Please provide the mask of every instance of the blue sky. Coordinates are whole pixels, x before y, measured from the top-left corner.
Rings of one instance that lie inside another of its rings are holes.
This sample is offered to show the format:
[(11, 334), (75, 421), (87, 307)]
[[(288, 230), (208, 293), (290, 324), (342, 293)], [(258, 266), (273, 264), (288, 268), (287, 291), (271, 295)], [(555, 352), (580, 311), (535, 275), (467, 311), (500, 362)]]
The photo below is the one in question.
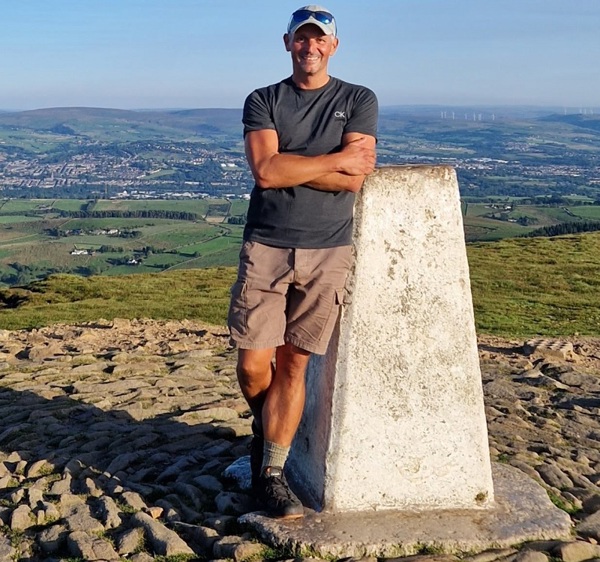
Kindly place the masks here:
[[(28, 109), (63, 106), (151, 108), (241, 107), (248, 91), (287, 77), (292, 69), (281, 39), (290, 14), (303, 2), (279, 0), (0, 0), (0, 109)], [(340, 48), (330, 64), (330, 73), (346, 80), (367, 85), (377, 92), (381, 105), (414, 104), (476, 105), (518, 104), (600, 108), (600, 0), (327, 0), (323, 0), (338, 21)]]

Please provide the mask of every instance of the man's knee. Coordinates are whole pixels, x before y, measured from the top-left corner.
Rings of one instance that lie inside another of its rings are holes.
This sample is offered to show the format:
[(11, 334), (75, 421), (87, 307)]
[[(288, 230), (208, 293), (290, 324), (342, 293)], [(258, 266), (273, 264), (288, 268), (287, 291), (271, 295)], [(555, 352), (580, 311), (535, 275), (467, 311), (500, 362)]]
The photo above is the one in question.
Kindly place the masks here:
[(249, 382), (256, 381), (271, 377), (273, 350), (254, 350), (240, 349), (238, 354), (237, 373), (239, 379)]

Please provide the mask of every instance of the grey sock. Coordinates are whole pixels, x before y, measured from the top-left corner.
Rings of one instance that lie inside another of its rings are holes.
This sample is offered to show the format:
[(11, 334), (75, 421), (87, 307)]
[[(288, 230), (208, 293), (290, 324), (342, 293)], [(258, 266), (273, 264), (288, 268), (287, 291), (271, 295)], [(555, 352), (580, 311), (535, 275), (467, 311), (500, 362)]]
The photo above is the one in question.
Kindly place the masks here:
[(265, 440), (263, 451), (263, 459), (261, 471), (268, 467), (276, 467), (283, 468), (289, 453), (291, 447), (282, 446), (272, 442)]

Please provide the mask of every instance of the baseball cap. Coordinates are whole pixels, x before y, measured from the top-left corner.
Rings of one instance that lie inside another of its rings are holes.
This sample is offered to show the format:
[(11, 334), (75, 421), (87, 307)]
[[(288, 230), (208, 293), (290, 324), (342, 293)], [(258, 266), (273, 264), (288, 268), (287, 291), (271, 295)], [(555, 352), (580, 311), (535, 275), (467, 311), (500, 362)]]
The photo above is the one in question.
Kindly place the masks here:
[(331, 13), (324, 7), (317, 5), (308, 5), (296, 10), (292, 15), (288, 24), (287, 33), (292, 36), (301, 26), (308, 24), (313, 24), (317, 26), (327, 35), (331, 35), (335, 37), (337, 32), (335, 19)]

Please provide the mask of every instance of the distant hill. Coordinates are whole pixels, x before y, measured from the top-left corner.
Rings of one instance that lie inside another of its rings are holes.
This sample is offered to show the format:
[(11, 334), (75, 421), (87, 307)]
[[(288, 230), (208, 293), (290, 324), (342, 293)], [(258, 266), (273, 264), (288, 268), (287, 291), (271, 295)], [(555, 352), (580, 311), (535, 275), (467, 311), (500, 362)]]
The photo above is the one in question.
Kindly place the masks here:
[[(219, 137), (220, 135), (240, 137), (242, 129), (242, 109), (216, 108), (161, 110), (126, 110), (106, 108), (74, 107), (59, 107), (16, 112), (0, 111), (0, 129), (15, 128), (26, 130), (44, 131), (61, 135), (82, 136), (100, 140), (118, 140), (122, 133), (135, 131), (140, 139), (181, 138), (190, 134), (194, 135)], [(380, 133), (394, 132), (411, 124), (419, 129), (428, 124), (461, 126), (466, 122), (478, 121), (477, 128), (486, 128), (500, 122), (518, 122), (531, 119), (543, 122), (555, 122), (600, 132), (600, 116), (575, 114), (561, 115), (553, 108), (521, 106), (484, 106), (398, 105), (380, 107)]]
[(197, 109), (187, 110), (141, 111), (100, 108), (67, 107), (65, 108), (52, 108), (0, 114), (0, 127), (5, 128), (9, 127), (56, 132), (62, 134), (85, 135), (96, 135), (103, 129), (108, 136), (113, 136), (121, 130), (134, 128), (143, 133), (145, 129), (153, 138), (162, 133), (166, 136), (172, 136), (174, 131), (201, 134), (212, 134), (237, 135), (241, 134), (241, 109)]
[(540, 120), (548, 122), (554, 122), (565, 123), (585, 129), (600, 131), (600, 115), (570, 114), (567, 115), (554, 114), (547, 116), (540, 119)]

